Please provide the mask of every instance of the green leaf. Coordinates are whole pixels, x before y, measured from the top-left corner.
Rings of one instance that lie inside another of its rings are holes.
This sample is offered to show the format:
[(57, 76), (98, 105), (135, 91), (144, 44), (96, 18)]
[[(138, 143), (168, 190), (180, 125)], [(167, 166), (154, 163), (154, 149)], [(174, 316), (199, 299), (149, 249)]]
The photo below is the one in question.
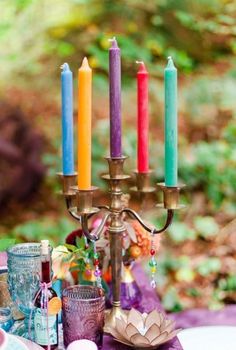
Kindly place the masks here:
[(196, 229), (199, 233), (199, 235), (205, 238), (211, 237), (216, 235), (218, 233), (219, 229), (219, 227), (213, 217), (208, 216), (202, 217), (199, 216), (194, 219), (194, 225)]
[(234, 275), (230, 276), (227, 276), (229, 277), (221, 279), (218, 281), (218, 285), (220, 289), (220, 290), (231, 291), (236, 291), (236, 276)]
[(0, 251), (5, 251), (9, 248), (15, 244), (16, 240), (14, 239), (9, 239), (5, 238), (7, 239), (3, 238), (5, 239), (0, 239)]
[(76, 246), (79, 248), (84, 250), (85, 248), (85, 238), (84, 236), (80, 237), (76, 236)]
[(216, 273), (220, 271), (221, 267), (221, 263), (220, 259), (219, 259), (215, 257), (211, 257), (211, 258), (204, 259), (199, 265), (197, 268), (198, 273), (203, 276), (205, 277), (211, 274), (212, 273)]
[(190, 296), (191, 297), (195, 297), (193, 298), (197, 297), (196, 298), (201, 296), (203, 294), (196, 288), (189, 288), (186, 290), (186, 294)]
[(179, 269), (176, 273), (176, 279), (181, 282), (188, 282), (188, 283), (193, 281), (195, 277), (195, 273), (194, 270), (187, 266)]
[(65, 244), (65, 247), (71, 252), (75, 252), (77, 249), (78, 248), (74, 245), (69, 244)]
[(72, 252), (70, 253), (66, 253), (68, 254), (64, 256), (63, 259), (64, 262), (70, 262), (73, 258), (73, 253)]
[(168, 234), (169, 232), (169, 235), (174, 242), (179, 243), (184, 242), (184, 241), (189, 239), (192, 240), (196, 239), (196, 235), (197, 237), (195, 230), (192, 229), (184, 223), (180, 222), (173, 222), (173, 223), (169, 229)]
[(177, 291), (174, 287), (169, 287), (162, 300), (162, 303), (166, 311), (177, 312), (183, 310), (183, 305), (182, 305), (178, 296)]

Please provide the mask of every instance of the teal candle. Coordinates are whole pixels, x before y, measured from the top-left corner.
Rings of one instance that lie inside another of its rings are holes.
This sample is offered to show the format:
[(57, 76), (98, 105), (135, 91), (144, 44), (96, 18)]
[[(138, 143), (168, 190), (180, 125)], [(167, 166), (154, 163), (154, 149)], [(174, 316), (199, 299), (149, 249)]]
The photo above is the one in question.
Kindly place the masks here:
[(61, 68), (62, 68), (61, 77), (61, 87), (62, 109), (62, 167), (64, 175), (70, 175), (74, 174), (74, 155), (73, 132), (73, 76), (68, 64), (64, 63)]
[(168, 62), (164, 72), (165, 92), (165, 185), (169, 187), (173, 187), (177, 186), (177, 166), (178, 160), (177, 137), (177, 75), (177, 70), (174, 65), (172, 58), (168, 56)]

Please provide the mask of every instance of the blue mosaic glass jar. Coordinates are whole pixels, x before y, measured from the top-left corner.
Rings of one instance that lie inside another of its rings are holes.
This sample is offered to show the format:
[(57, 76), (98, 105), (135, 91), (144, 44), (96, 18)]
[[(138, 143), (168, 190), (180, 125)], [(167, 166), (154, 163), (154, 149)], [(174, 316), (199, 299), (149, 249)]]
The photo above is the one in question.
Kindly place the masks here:
[(7, 332), (10, 330), (13, 324), (13, 320), (12, 315), (10, 308), (8, 308), (0, 307), (0, 328)]

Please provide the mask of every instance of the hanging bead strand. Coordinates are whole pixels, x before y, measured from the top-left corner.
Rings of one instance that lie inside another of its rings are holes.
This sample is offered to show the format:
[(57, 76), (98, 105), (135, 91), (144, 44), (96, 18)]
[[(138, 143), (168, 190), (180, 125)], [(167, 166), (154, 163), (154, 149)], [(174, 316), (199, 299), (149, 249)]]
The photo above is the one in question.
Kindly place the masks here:
[(151, 258), (149, 262), (151, 276), (151, 280), (150, 284), (152, 288), (156, 288), (155, 273), (156, 275), (157, 267), (157, 262), (155, 258), (156, 253), (154, 239), (154, 232), (151, 233), (151, 237), (150, 254)]
[(95, 269), (94, 274), (96, 278), (96, 281), (97, 287), (102, 288), (102, 284), (101, 271), (99, 267), (99, 255), (96, 250), (96, 246), (94, 242), (93, 245), (94, 243), (94, 265)]

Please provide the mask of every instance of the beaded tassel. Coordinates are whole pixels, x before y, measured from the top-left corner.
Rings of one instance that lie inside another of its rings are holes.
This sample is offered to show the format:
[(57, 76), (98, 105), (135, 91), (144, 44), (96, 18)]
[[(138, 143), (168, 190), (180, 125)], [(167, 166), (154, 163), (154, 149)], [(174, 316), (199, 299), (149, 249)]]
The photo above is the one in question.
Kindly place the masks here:
[(94, 274), (96, 278), (96, 281), (97, 287), (102, 288), (102, 284), (101, 271), (99, 267), (99, 255), (96, 250), (96, 246), (94, 242), (93, 245), (94, 243), (94, 265), (95, 269)]
[[(91, 262), (90, 258), (87, 257), (85, 260), (85, 273), (89, 278), (91, 274), (92, 273), (91, 266)], [(84, 236), (85, 249), (88, 249), (89, 248), (89, 244), (86, 236)]]
[(157, 270), (157, 262), (155, 258), (156, 251), (155, 249), (154, 238), (154, 234), (152, 231), (151, 243), (150, 252), (151, 258), (149, 262), (150, 269), (151, 275), (151, 280), (150, 284), (152, 288), (154, 288), (156, 287), (155, 274)]

